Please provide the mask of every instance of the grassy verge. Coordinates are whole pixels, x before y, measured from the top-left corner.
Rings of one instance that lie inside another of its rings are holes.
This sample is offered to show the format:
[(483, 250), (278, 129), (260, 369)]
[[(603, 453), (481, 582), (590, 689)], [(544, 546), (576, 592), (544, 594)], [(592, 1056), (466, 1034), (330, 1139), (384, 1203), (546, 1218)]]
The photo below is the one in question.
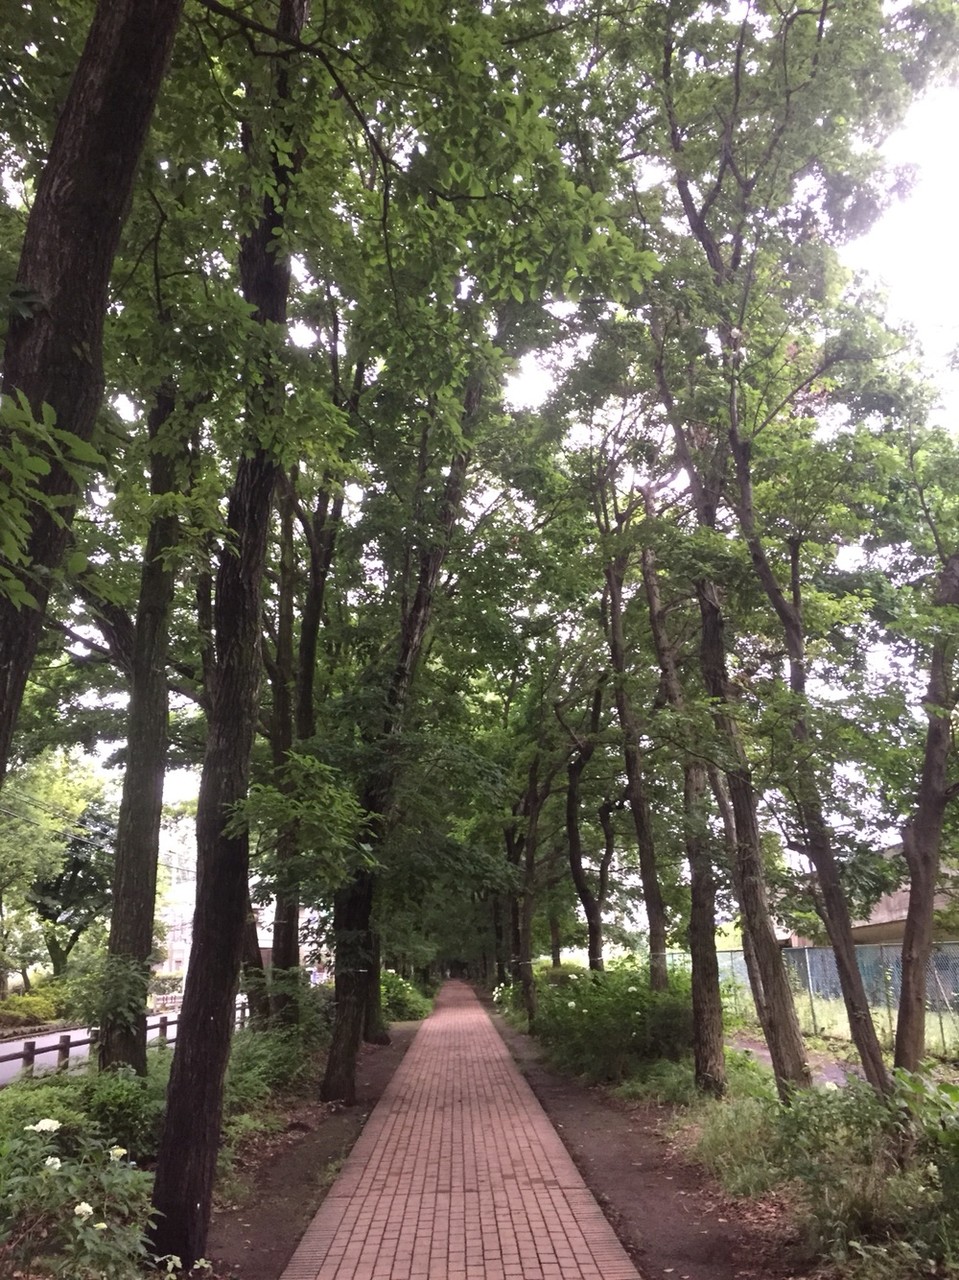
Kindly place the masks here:
[(827, 1086), (797, 1093), (787, 1107), (778, 1100), (771, 1073), (746, 1054), (728, 1053), (729, 1092), (719, 1103), (696, 1095), (691, 1063), (654, 1064), (618, 1087), (620, 1096), (669, 1102), (677, 1107), (676, 1136), (691, 1156), (707, 1167), (730, 1194), (755, 1198), (772, 1191), (785, 1191), (796, 1212), (807, 1262), (830, 1265), (834, 1276), (849, 1280), (956, 1280), (959, 1276), (959, 1087), (928, 1077), (897, 1073), (891, 1099), (881, 1101), (865, 1083), (852, 1078), (844, 1088)]

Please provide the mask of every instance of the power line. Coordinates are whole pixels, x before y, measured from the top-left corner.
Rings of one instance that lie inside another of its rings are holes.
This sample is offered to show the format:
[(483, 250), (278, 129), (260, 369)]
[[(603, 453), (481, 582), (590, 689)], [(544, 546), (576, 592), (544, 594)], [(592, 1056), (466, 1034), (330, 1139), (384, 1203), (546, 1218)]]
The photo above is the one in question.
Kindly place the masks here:
[[(184, 880), (196, 880), (195, 869), (158, 858), (157, 865), (169, 871), (178, 873)], [(113, 841), (97, 842), (72, 833), (68, 838), (70, 843), (85, 846), (95, 851), (107, 849), (114, 852)], [(0, 813), (19, 821), (25, 822), (42, 830), (49, 831), (45, 824), (27, 814), (19, 813), (0, 804)], [(65, 813), (49, 807), (50, 815), (64, 817)], [(47, 807), (38, 802), (39, 808)]]

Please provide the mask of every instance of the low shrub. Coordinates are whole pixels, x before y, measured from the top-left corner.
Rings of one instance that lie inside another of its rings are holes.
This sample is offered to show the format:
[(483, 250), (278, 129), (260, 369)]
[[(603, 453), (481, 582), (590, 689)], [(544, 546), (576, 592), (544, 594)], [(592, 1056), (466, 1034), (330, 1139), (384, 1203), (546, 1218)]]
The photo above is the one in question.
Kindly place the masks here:
[(557, 1065), (593, 1079), (617, 1083), (634, 1072), (638, 1064), (660, 1058), (679, 1060), (690, 1051), (692, 1043), (692, 1011), (689, 975), (673, 973), (669, 990), (654, 993), (649, 987), (648, 970), (628, 963), (600, 972), (586, 971), (570, 972), (562, 982), (542, 981), (538, 984), (538, 1006), (535, 1030)]
[(1, 1275), (38, 1274), (70, 1280), (137, 1280), (149, 1258), (145, 1235), (152, 1223), (150, 1201), (151, 1178), (130, 1165), (121, 1146), (110, 1149), (86, 1140), (78, 1145), (64, 1142), (62, 1125), (56, 1118), (36, 1112), (32, 1121), (0, 1137), (0, 1271)]
[(39, 991), (26, 994), (15, 994), (0, 1002), (0, 1027), (18, 1027), (33, 1026), (54, 1021), (59, 1017), (57, 1004), (50, 991)]
[(381, 994), (384, 1016), (387, 1021), (411, 1021), (420, 1020), (428, 1016), (432, 1008), (432, 1002), (411, 983), (391, 970), (384, 970), (381, 975)]
[[(629, 1100), (650, 1100), (661, 1104), (688, 1108), (711, 1107), (714, 1099), (705, 1097), (696, 1085), (693, 1058), (684, 1058), (678, 1061), (658, 1060), (638, 1064), (633, 1073), (615, 1090), (619, 1096)], [(728, 1092), (733, 1099), (761, 1099), (774, 1104), (778, 1098), (774, 1077), (770, 1069), (755, 1059), (750, 1052), (727, 1049), (725, 1054)]]
[(168, 1071), (155, 1055), (147, 1078), (139, 1077), (129, 1066), (84, 1077), (79, 1093), (84, 1110), (101, 1138), (109, 1143), (122, 1146), (137, 1160), (149, 1159), (155, 1154), (165, 1103), (165, 1085)]
[(726, 1048), (725, 1055), (728, 1093), (735, 1098), (757, 1098), (772, 1101), (778, 1101), (778, 1093), (773, 1072), (769, 1067), (759, 1060), (748, 1050), (739, 1050)]
[(492, 1000), (498, 1011), (506, 1015), (513, 1015), (522, 1011), (522, 995), (520, 986), (507, 981), (496, 986), (492, 993)]
[(667, 1105), (685, 1107), (693, 1105), (701, 1095), (696, 1087), (694, 1067), (690, 1058), (677, 1062), (660, 1060), (638, 1065), (633, 1074), (616, 1088), (617, 1095), (627, 1100), (637, 1100), (652, 1101)]
[(16, 1081), (0, 1090), (0, 1143), (14, 1138), (40, 1116), (56, 1120), (60, 1147), (70, 1151), (77, 1150), (84, 1142), (93, 1141), (98, 1137), (95, 1127), (84, 1109), (82, 1093), (83, 1080), (75, 1075), (49, 1075), (33, 1081), (24, 1079)]
[(301, 1036), (296, 1028), (288, 1030), (268, 1031), (241, 1030), (234, 1036), (226, 1080), (224, 1102), (225, 1112), (230, 1115), (251, 1111), (272, 1093), (289, 1086), (310, 1067), (311, 1059), (304, 1051)]
[(694, 1154), (722, 1183), (725, 1188), (735, 1195), (760, 1195), (783, 1181), (783, 1170), (777, 1157), (779, 1149), (777, 1123), (780, 1105), (777, 1099), (748, 1096), (741, 1098), (731, 1097), (724, 1101), (705, 1104), (696, 1114), (697, 1137), (693, 1147)]
[[(694, 1110), (695, 1153), (733, 1194), (754, 1195), (787, 1183), (799, 1212), (809, 1257), (826, 1257), (847, 1280), (919, 1280), (928, 1276), (959, 1278), (959, 1086), (897, 1071), (893, 1094), (884, 1100), (862, 1081), (852, 1077), (842, 1089), (829, 1085), (795, 1093), (787, 1106), (776, 1100), (769, 1074), (741, 1055), (730, 1055), (730, 1099), (702, 1104)], [(743, 1087), (753, 1090), (753, 1096), (735, 1096)]]

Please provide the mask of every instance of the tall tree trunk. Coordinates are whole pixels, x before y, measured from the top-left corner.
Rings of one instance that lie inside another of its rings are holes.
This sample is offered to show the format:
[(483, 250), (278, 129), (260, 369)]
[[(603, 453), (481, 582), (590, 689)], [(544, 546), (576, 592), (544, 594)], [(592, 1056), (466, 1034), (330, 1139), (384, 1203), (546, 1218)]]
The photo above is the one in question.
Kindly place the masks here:
[[(710, 785), (722, 822), (727, 864), (733, 884), (734, 894), (742, 912), (742, 893), (734, 816), (726, 782), (718, 767), (712, 764), (707, 766)], [(755, 1008), (761, 1027), (765, 1028), (767, 1024), (767, 1015), (761, 975), (756, 955), (752, 931), (746, 927), (745, 914), (741, 913), (741, 929), (743, 956)]]
[(60, 943), (55, 932), (44, 932), (44, 939), (51, 962), (53, 977), (61, 977), (66, 971), (69, 953)]
[(684, 820), (686, 853), (690, 871), (691, 904), (689, 930), (692, 977), (692, 997), (694, 1024), (694, 1059), (696, 1085), (703, 1092), (720, 1098), (726, 1091), (726, 1079), (722, 1004), (716, 946), (715, 879), (710, 855), (704, 808), (707, 781), (705, 768), (691, 757), (687, 757), (684, 767)]
[[(111, 920), (108, 950), (109, 963), (131, 969), (138, 977), (132, 1007), (103, 1009), (100, 1020), (99, 1063), (101, 1070), (128, 1064), (141, 1076), (146, 1076), (146, 1000), (153, 941), (157, 869), (168, 738), (169, 703), (167, 669), (169, 620), (176, 583), (168, 555), (179, 539), (178, 518), (173, 514), (159, 514), (152, 519), (143, 556), (130, 677), (130, 702), (127, 723), (127, 757), (116, 837)], [(157, 439), (176, 408), (172, 389), (159, 391), (148, 420), (148, 434), (153, 446), (151, 458), (151, 495), (171, 494), (176, 486), (176, 451)], [(120, 989), (130, 991), (130, 981), (124, 981)]]
[[(100, 0), (56, 129), (48, 161), (40, 177), (28, 219), (17, 275), (17, 286), (43, 299), (28, 315), (11, 315), (4, 351), (2, 381), (4, 395), (22, 395), (38, 421), (46, 404), (55, 412), (57, 429), (90, 442), (103, 393), (102, 339), (111, 270), (139, 162), (181, 14), (182, 0)], [(76, 480), (62, 464), (52, 458), (50, 472), (38, 482), (44, 498), (30, 509), (25, 566), (12, 570), (36, 604), (28, 608), (0, 595), (0, 779), (5, 770), (26, 682), (36, 654), (52, 581), (67, 544), (77, 496)]]
[(551, 967), (556, 970), (562, 967), (562, 941), (559, 915), (555, 904), (551, 901), (548, 908), (548, 924), (550, 936), (550, 945)]
[[(700, 616), (700, 666), (706, 693), (712, 701), (713, 722), (727, 759), (724, 784), (717, 769), (711, 770), (711, 781), (730, 850), (730, 868), (742, 915), (744, 953), (757, 1012), (770, 1054), (780, 1096), (787, 1101), (793, 1088), (809, 1086), (811, 1080), (795, 1005), (770, 913), (755, 796), (750, 767), (735, 715), (726, 659), (723, 612), (717, 585), (705, 577), (695, 584)], [(722, 439), (704, 460), (698, 455), (678, 418), (662, 362), (658, 357), (655, 370), (659, 389), (672, 417), (678, 456), (689, 478), (697, 520), (701, 528), (715, 530), (718, 509), (726, 484), (728, 441)], [(657, 342), (663, 341), (658, 322), (654, 321)]]
[(824, 801), (812, 756), (806, 706), (807, 666), (799, 563), (800, 541), (790, 542), (791, 566), (790, 596), (783, 590), (770, 563), (755, 519), (749, 442), (740, 437), (736, 373), (731, 374), (729, 406), (729, 441), (738, 483), (737, 517), (748, 547), (755, 572), (782, 627), (788, 657), (792, 700), (793, 785), (796, 813), (808, 855), (816, 871), (825, 924), (835, 956), (838, 975), (851, 1032), (867, 1080), (879, 1094), (885, 1094), (891, 1087), (858, 963), (851, 918), (834, 853), (830, 828), (825, 816)]
[(530, 764), (524, 793), (514, 808), (515, 821), (504, 829), (508, 862), (519, 871), (520, 886), (512, 902), (512, 952), (511, 975), (514, 985), (519, 985), (524, 1012), (530, 1032), (535, 1026), (537, 1003), (533, 968), (532, 931), (536, 905), (538, 826), (540, 811), (548, 795), (557, 766), (550, 768), (545, 779), (540, 778), (541, 761), (537, 752)]
[[(279, 505), (281, 529), (280, 598), (275, 661), (268, 664), (273, 691), (271, 742), (274, 766), (280, 774), (294, 743), (310, 741), (316, 733), (315, 686), (319, 632), (343, 505), (343, 493), (331, 497), (325, 490), (319, 494), (312, 515), (300, 510), (296, 497), (296, 471), (283, 477)], [(299, 1019), (299, 1002), (291, 988), (300, 967), (299, 907), (300, 896), (295, 864), (300, 851), (297, 830), (292, 826), (280, 833), (277, 851), (278, 872), (273, 937), (272, 1005), (274, 1021), (289, 1024)], [(293, 514), (298, 514), (309, 552), (307, 588), (300, 619), (299, 636), (294, 663), (294, 607), (295, 571), (293, 537)], [(345, 407), (355, 414), (364, 376), (362, 364), (356, 366), (353, 391)]]
[(375, 927), (370, 930), (370, 959), (365, 979), (363, 1041), (370, 1044), (389, 1045), (391, 1041), (382, 1002), (381, 975), (382, 966), (381, 953), (381, 939), (378, 931)]
[(623, 739), (624, 762), (627, 778), (626, 793), (636, 833), (641, 881), (649, 931), (650, 967), (650, 984), (653, 990), (666, 990), (669, 984), (667, 960), (667, 915), (659, 879), (654, 837), (643, 769), (641, 728), (626, 687), (626, 648), (622, 590), (627, 561), (623, 553), (606, 565), (606, 630), (614, 682), (614, 698)]
[(521, 890), (512, 895), (509, 901), (509, 919), (510, 941), (509, 972), (511, 982), (518, 987), (521, 982), (521, 959), (522, 946), (521, 927)]
[[(935, 896), (939, 874), (941, 839), (946, 807), (959, 788), (948, 782), (948, 766), (954, 755), (951, 717), (956, 701), (950, 674), (955, 643), (948, 627), (941, 628), (933, 644), (929, 678), (924, 702), (927, 724), (922, 771), (914, 810), (902, 828), (903, 849), (910, 875), (910, 891), (902, 947), (902, 973), (895, 1046), (895, 1067), (916, 1072), (925, 1054), (925, 1026), (927, 975), (933, 944)], [(941, 570), (934, 602), (937, 607), (959, 606), (959, 554), (948, 556)]]
[(266, 1030), (271, 1020), (271, 1009), (269, 985), (259, 941), (259, 933), (256, 913), (248, 892), (246, 914), (243, 933), (241, 964), (241, 988), (246, 994), (250, 1016), (250, 1027), (256, 1030)]
[(737, 723), (729, 708), (731, 700), (723, 631), (723, 616), (716, 587), (705, 579), (697, 584), (701, 621), (700, 658), (706, 691), (713, 700), (713, 719), (730, 761), (725, 771), (735, 830), (734, 879), (743, 915), (744, 929), (750, 935), (760, 993), (757, 1005), (780, 1093), (786, 1100), (792, 1088), (809, 1086), (810, 1076), (795, 1005), (769, 909), (756, 805), (749, 765)]
[(358, 870), (334, 895), (333, 927), (335, 946), (334, 996), (335, 1000), (335, 1033), (332, 1039), (320, 1095), (323, 1101), (341, 1101), (351, 1107), (356, 1101), (355, 1069), (365, 1017), (366, 975), (371, 964), (370, 922), (373, 908), (374, 878), (369, 870)]
[[(287, 486), (278, 494), (280, 554), (275, 654), (265, 662), (272, 690), (271, 747), (274, 770), (280, 790), (287, 788), (284, 772), (294, 741), (294, 606), (295, 578), (292, 499)], [(299, 964), (299, 889), (295, 872), (298, 850), (297, 834), (294, 824), (279, 833), (276, 850), (276, 874), (271, 975), (271, 1001), (273, 1017), (278, 1023), (292, 1025), (298, 1020), (299, 1004), (295, 990)]]
[[(157, 1253), (177, 1255), (186, 1270), (203, 1254), (208, 1230), (222, 1110), (223, 1090), (248, 903), (249, 842), (247, 833), (226, 835), (223, 823), (247, 793), (251, 750), (255, 734), (261, 663), (262, 583), (273, 498), (279, 468), (273, 455), (255, 444), (239, 462), (227, 512), (228, 536), (219, 560), (214, 609), (216, 660), (197, 816), (197, 895), (191, 956), (168, 1093), (166, 1115), (159, 1148), (153, 1202), (159, 1219), (153, 1233)], [(253, 321), (270, 327), (285, 324), (290, 280), (290, 262), (276, 249), (284, 224), (283, 207), (266, 193), (259, 222), (240, 244), (240, 274), (245, 299), (254, 309)], [(283, 379), (270, 370), (257, 370), (263, 381), (250, 395), (248, 422), (251, 440), (258, 440), (258, 418), (280, 413), (285, 392)], [(284, 35), (297, 36), (305, 19), (305, 0), (281, 0), (278, 27)], [(278, 199), (288, 191), (293, 173), (276, 150), (271, 157), (273, 187)], [(281, 102), (289, 97), (291, 80), (288, 63), (284, 60), (274, 72), (274, 97)]]
[(588, 735), (585, 739), (574, 736), (575, 749), (567, 765), (567, 780), (565, 818), (569, 863), (572, 879), (587, 923), (588, 955), (588, 967), (594, 971), (604, 971), (602, 903), (594, 892), (584, 865), (580, 823), (580, 791), (582, 775), (598, 744), (604, 684), (607, 672), (599, 678), (592, 700)]
[(501, 986), (507, 981), (509, 974), (507, 962), (508, 958), (504, 933), (502, 898), (498, 895), (493, 895), (491, 899), (491, 912), (493, 933), (495, 949), (495, 978), (497, 986)]
[[(684, 794), (684, 843), (690, 874), (691, 905), (689, 926), (694, 1024), (694, 1057), (697, 1088), (706, 1093), (721, 1097), (726, 1090), (722, 1003), (715, 940), (715, 880), (710, 856), (705, 810), (708, 774), (700, 756), (694, 753), (695, 744), (686, 741), (683, 748)], [(686, 707), (678, 655), (669, 634), (659, 588), (655, 552), (648, 546), (642, 550), (641, 563), (652, 634), (668, 703), (682, 721)], [(655, 515), (650, 494), (644, 495), (648, 517)]]
[(535, 875), (535, 845), (528, 842), (524, 846), (523, 873), (523, 885), (519, 903), (517, 964), (523, 1007), (527, 1021), (527, 1029), (531, 1034), (536, 1030), (537, 997), (533, 965), (532, 936), (536, 902)]
[(159, 1148), (153, 1203), (159, 1219), (153, 1234), (156, 1252), (179, 1256), (187, 1268), (203, 1255), (208, 1228), (221, 1120), (224, 1078), (229, 1056), (234, 1005), (247, 916), (249, 851), (247, 834), (225, 835), (224, 824), (233, 807), (246, 795), (259, 681), (260, 591), (276, 468), (272, 457), (259, 450), (240, 463), (229, 506), (228, 522), (232, 546), (221, 556), (216, 589), (217, 673), (210, 703), (207, 739), (197, 813), (197, 891), (192, 948), (168, 1092), (166, 1116)]

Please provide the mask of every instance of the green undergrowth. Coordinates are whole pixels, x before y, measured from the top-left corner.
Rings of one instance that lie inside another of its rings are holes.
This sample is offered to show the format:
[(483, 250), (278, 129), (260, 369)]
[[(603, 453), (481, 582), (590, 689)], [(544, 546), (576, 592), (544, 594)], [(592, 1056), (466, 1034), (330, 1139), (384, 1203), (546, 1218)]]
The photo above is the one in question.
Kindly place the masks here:
[(56, 1002), (48, 992), (38, 992), (28, 994), (14, 994), (0, 1001), (0, 1031), (40, 1025), (54, 1022), (61, 1014)]
[(675, 1133), (687, 1152), (709, 1169), (729, 1193), (750, 1198), (781, 1190), (795, 1207), (806, 1262), (830, 1265), (834, 1276), (847, 1280), (959, 1280), (959, 1086), (922, 1074), (896, 1073), (891, 1097), (881, 1100), (866, 1083), (851, 1077), (846, 1087), (825, 1086), (797, 1092), (786, 1106), (778, 1099), (771, 1072), (747, 1053), (727, 1052), (729, 1095), (719, 1103), (696, 1094), (691, 1061), (646, 1064), (618, 1088), (619, 1097), (671, 1103), (678, 1108)]
[[(591, 1080), (617, 1083), (634, 1074), (641, 1064), (662, 1059), (677, 1060), (689, 1052), (692, 1041), (692, 1012), (689, 979), (685, 973), (673, 973), (667, 991), (651, 991), (647, 967), (631, 960), (612, 963), (605, 971), (596, 972), (571, 966), (539, 969), (535, 974), (537, 1006), (534, 1030), (555, 1065)], [(493, 997), (499, 1007), (515, 1012), (518, 1006), (516, 988), (499, 988)]]
[(432, 1009), (432, 1000), (421, 992), (414, 984), (391, 970), (385, 970), (381, 976), (381, 994), (384, 1016), (387, 1021), (416, 1021), (427, 1017)]
[[(69, 1280), (138, 1280), (145, 1272), (150, 1193), (149, 1169), (155, 1157), (162, 1122), (172, 1050), (155, 1048), (148, 1053), (148, 1075), (143, 1079), (127, 1068), (101, 1073), (91, 1069), (41, 1075), (0, 1089), (0, 1276), (25, 1274)], [(303, 985), (298, 997), (301, 1018), (298, 1026), (267, 1030), (244, 1029), (234, 1036), (225, 1084), (222, 1143), (217, 1173), (229, 1185), (237, 1150), (253, 1136), (279, 1127), (291, 1095), (314, 1094), (329, 1037), (329, 1003), (326, 994)]]

